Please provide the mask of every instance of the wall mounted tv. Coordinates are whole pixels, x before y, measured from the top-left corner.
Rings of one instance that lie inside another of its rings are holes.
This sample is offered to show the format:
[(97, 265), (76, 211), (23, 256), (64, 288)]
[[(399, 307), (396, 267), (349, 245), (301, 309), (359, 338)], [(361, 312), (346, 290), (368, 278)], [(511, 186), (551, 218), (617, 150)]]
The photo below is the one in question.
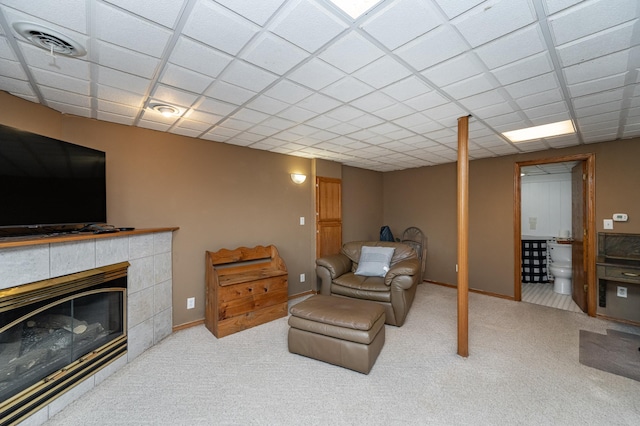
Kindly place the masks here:
[(105, 152), (0, 125), (0, 228), (28, 228), (63, 227), (67, 225), (82, 225), (106, 222), (106, 177)]

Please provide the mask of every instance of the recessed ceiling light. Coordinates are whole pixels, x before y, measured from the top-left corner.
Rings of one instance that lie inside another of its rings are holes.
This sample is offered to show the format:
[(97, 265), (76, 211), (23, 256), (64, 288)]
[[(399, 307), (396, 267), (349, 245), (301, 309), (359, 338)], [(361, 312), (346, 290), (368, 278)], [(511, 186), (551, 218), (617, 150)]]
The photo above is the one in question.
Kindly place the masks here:
[(518, 142), (544, 138), (557, 136), (574, 133), (576, 132), (572, 120), (565, 120), (567, 121), (558, 122), (516, 130), (502, 133), (507, 138), (512, 142)]
[(377, 4), (382, 0), (330, 0), (331, 2), (354, 19), (356, 19), (372, 8), (372, 7)]
[(177, 108), (173, 106), (165, 104), (150, 104), (149, 107), (153, 110), (160, 113), (161, 114), (166, 117), (178, 116), (180, 114), (180, 110)]

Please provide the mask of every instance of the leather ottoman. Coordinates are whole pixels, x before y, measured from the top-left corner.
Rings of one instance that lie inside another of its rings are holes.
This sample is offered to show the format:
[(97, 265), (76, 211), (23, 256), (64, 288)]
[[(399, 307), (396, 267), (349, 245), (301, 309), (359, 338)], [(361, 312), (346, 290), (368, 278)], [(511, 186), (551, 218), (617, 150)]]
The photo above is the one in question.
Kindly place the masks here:
[(288, 347), (291, 352), (350, 369), (366, 374), (370, 372), (384, 344), (385, 336), (385, 308), (377, 303), (348, 298), (320, 295), (315, 295), (295, 305), (290, 309), (288, 341)]

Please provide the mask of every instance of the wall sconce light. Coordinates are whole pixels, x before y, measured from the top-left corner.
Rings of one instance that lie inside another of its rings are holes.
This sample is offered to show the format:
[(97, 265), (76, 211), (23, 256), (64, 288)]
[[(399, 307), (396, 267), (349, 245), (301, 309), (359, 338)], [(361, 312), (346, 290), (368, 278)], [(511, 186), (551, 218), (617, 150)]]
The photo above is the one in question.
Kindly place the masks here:
[(291, 175), (290, 176), (292, 181), (297, 184), (301, 184), (305, 182), (306, 178), (306, 175), (298, 173), (291, 173)]

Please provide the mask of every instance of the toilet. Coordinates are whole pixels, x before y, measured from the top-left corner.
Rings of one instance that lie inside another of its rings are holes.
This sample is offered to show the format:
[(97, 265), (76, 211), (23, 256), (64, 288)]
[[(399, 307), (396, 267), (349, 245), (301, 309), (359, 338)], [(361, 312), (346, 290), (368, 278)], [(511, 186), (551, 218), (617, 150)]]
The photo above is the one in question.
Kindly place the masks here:
[(570, 295), (572, 291), (571, 276), (572, 278), (572, 248), (571, 244), (548, 243), (548, 247), (550, 251), (551, 263), (549, 267), (551, 274), (554, 278), (554, 292), (561, 294)]

